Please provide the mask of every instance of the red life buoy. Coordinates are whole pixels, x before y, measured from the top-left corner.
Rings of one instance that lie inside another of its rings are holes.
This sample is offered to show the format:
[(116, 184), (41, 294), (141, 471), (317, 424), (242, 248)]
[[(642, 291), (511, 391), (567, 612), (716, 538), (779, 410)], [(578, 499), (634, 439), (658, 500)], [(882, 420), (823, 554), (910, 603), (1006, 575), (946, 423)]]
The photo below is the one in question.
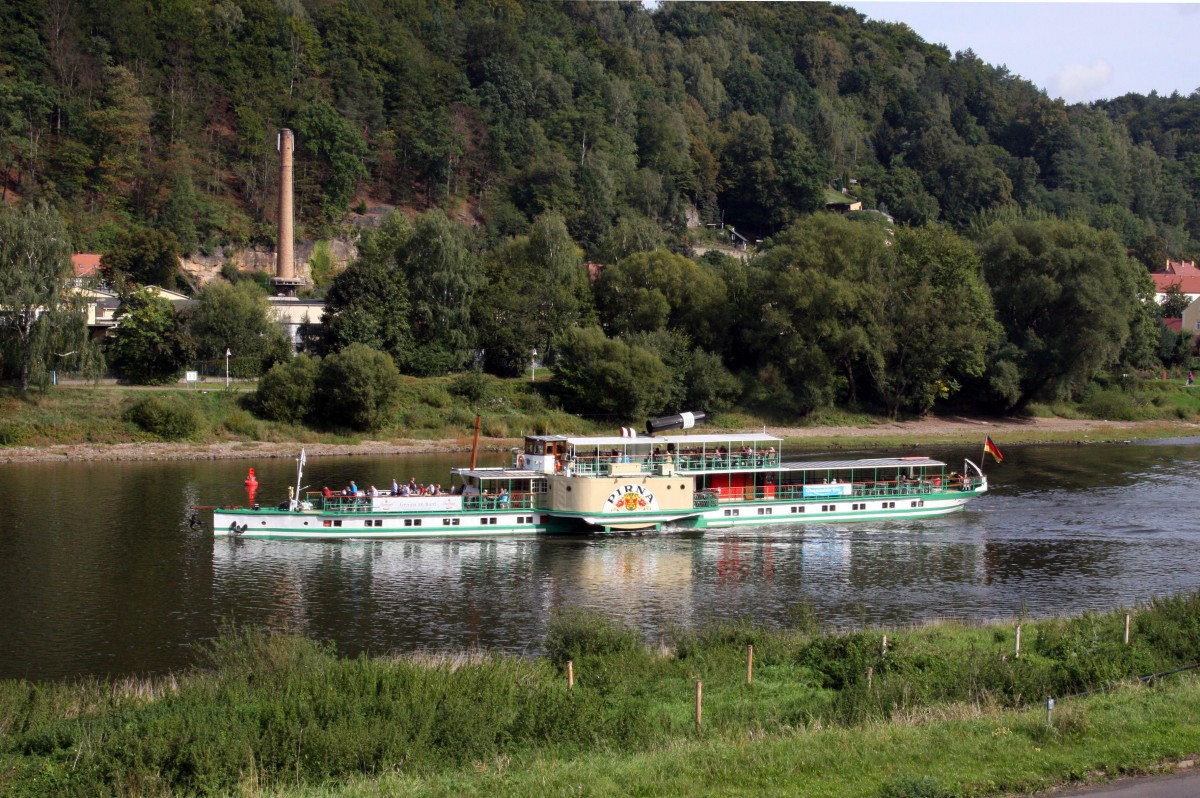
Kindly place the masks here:
[(517, 467), (523, 469), (525, 466), (525, 458), (523, 454), (518, 454), (516, 459), (516, 463)]

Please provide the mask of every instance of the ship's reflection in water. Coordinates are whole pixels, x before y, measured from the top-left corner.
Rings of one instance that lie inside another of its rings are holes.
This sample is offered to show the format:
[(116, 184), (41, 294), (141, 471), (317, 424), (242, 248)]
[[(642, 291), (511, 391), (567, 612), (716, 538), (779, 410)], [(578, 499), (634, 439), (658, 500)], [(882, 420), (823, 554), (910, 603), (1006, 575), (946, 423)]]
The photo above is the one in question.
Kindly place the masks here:
[[(1200, 526), (1195, 509), (1200, 440), (1147, 445), (1007, 447), (1004, 465), (992, 468), (993, 491), (962, 513), (924, 521), (595, 536), (326, 543), (213, 539), (210, 529), (189, 524), (195, 502), (241, 502), (246, 463), (214, 461), (104, 464), (50, 463), (0, 469), (0, 487), (10, 504), (0, 545), (0, 601), (7, 613), (0, 627), (0, 675), (9, 678), (68, 678), (84, 675), (159, 672), (195, 663), (197, 647), (229, 622), (293, 630), (334, 642), (343, 653), (486, 648), (529, 654), (541, 650), (551, 615), (561, 608), (580, 608), (619, 618), (657, 641), (674, 629), (734, 618), (785, 627), (801, 616), (823, 624), (906, 623), (941, 617), (997, 619), (1106, 609), (1200, 587)], [(461, 457), (330, 459), (310, 467), (320, 484), (389, 483), (392, 478), (440, 479)], [(292, 462), (266, 460), (254, 463), (261, 483), (283, 490), (295, 479)], [(974, 448), (930, 452), (949, 463), (979, 454)]]
[[(1174, 548), (1159, 555), (1157, 578), (1144, 550), (1154, 537), (1162, 543), (1182, 533), (1161, 531), (1140, 536), (1092, 528), (1085, 542), (1073, 539), (1079, 504), (1061, 496), (1057, 509), (1037, 504), (1038, 526), (1029, 526), (1030, 516), (1010, 512), (1020, 501), (999, 496), (982, 499), (979, 511), (931, 520), (836, 526), (817, 525), (684, 533), (328, 544), (263, 541), (217, 541), (214, 550), (214, 602), (244, 620), (290, 628), (336, 642), (344, 652), (485, 647), (519, 653), (538, 653), (555, 609), (580, 608), (613, 617), (642, 630), (651, 641), (668, 636), (672, 629), (722, 620), (747, 620), (782, 627), (801, 615), (841, 627), (880, 623), (904, 623), (944, 617), (992, 619), (1106, 608), (1193, 587), (1200, 536), (1183, 532), (1189, 556)], [(1188, 560), (1188, 576), (1173, 577), (1160, 569), (1165, 560)]]

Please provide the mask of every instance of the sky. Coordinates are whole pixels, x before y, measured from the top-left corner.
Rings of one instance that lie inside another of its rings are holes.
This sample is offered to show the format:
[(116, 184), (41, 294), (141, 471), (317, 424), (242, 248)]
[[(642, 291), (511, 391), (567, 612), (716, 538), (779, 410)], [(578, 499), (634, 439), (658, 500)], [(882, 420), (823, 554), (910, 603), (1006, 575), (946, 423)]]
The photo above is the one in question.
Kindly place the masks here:
[(926, 42), (945, 45), (952, 54), (969, 48), (985, 62), (1008, 70), (1046, 90), (1050, 96), (1074, 103), (1108, 99), (1129, 93), (1169, 95), (1176, 91), (1186, 96), (1200, 88), (1200, 2), (1181, 4), (1162, 3), (1026, 2), (881, 2), (877, 0), (834, 0), (835, 4), (848, 6), (874, 20), (905, 23)]

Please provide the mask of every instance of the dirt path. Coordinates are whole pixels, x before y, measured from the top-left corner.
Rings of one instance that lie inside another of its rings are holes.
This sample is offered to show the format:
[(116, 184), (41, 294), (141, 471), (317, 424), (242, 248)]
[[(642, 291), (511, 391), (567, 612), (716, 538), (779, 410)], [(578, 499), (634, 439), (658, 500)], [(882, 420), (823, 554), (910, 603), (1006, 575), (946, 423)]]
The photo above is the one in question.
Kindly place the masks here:
[[(225, 442), (208, 444), (154, 442), (117, 444), (79, 444), (42, 447), (16, 447), (0, 449), (0, 463), (58, 461), (191, 460), (214, 459), (293, 458), (303, 445), (309, 457), (359, 455), (385, 455), (469, 451), (470, 439), (421, 441), (420, 440), (364, 441), (356, 444), (240, 442)], [(967, 436), (988, 434), (1001, 441), (1010, 436), (1025, 442), (1044, 440), (1063, 440), (1063, 434), (1079, 433), (1079, 440), (1085, 440), (1092, 435), (1112, 437), (1124, 431), (1137, 438), (1137, 431), (1170, 429), (1170, 434), (1182, 436), (1200, 435), (1200, 425), (1162, 422), (1123, 422), (1050, 418), (1024, 419), (971, 419), (960, 417), (933, 417), (913, 421), (885, 422), (856, 427), (766, 427), (769, 433), (788, 439), (909, 438), (925, 443)], [(486, 449), (506, 448), (515, 442), (510, 440), (487, 439), (480, 443)]]

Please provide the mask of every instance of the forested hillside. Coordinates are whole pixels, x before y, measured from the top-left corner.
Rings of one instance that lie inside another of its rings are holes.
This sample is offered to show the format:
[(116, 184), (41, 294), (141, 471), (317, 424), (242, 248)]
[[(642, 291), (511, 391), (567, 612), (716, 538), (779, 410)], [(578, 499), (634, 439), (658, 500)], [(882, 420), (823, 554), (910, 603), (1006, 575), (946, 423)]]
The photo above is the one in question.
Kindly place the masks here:
[(298, 135), (298, 209), (310, 237), (342, 221), (359, 200), (417, 207), (440, 206), (483, 224), (494, 238), (524, 232), (543, 210), (558, 211), (591, 259), (612, 259), (616, 228), (650, 222), (676, 242), (684, 235), (684, 209), (695, 204), (704, 222), (725, 221), (760, 237), (823, 205), (822, 186), (854, 182), (865, 202), (911, 224), (939, 218), (961, 228), (980, 210), (1011, 204), (1067, 214), (1118, 232), (1126, 246), (1181, 256), (1200, 231), (1200, 98), (1127, 97), (1090, 107), (1066, 107), (1005, 70), (925, 43), (903, 25), (875, 23), (850, 10), (816, 3), (730, 4), (665, 3), (653, 13), (637, 3), (449, 2), (442, 0), (200, 0), (147, 3), (118, 0), (9, 0), (0, 7), (0, 160), (6, 197), (46, 198), (68, 213), (79, 248), (102, 251), (131, 223), (170, 229), (185, 250), (272, 239), (275, 131), (287, 125)]
[[(158, 247), (210, 254), (274, 240), (277, 128), (297, 131), (296, 203), (302, 238), (343, 235), (369, 206), (404, 210), (362, 241), (362, 261), (331, 284), (329, 330), (312, 347), (320, 353), (360, 342), (389, 353), (404, 372), (439, 373), (459, 368), (481, 347), (492, 371), (514, 374), (535, 347), (562, 359), (563, 389), (597, 384), (587, 365), (599, 357), (653, 375), (660, 390), (603, 411), (632, 412), (683, 402), (758, 401), (808, 409), (830, 402), (871, 400), (893, 411), (926, 409), (971, 383), (998, 406), (1014, 407), (1082, 390), (1099, 369), (1153, 365), (1159, 333), (1146, 321), (1147, 269), (1200, 250), (1200, 97), (1126, 97), (1092, 106), (1065, 106), (1007, 71), (924, 42), (906, 26), (873, 22), (848, 9), (818, 3), (570, 3), (492, 0), (9, 0), (0, 6), (0, 188), (10, 205), (45, 201), (65, 215), (76, 250), (108, 252), (150, 235)], [(710, 225), (721, 223), (766, 244), (749, 265), (715, 257), (688, 261)], [(841, 189), (895, 218), (896, 227), (820, 218), (830, 189)], [(1078, 352), (1056, 337), (1066, 316), (1094, 329)], [(590, 288), (581, 264), (586, 260), (610, 266)], [(1061, 286), (1082, 282), (1088, 296), (1062, 296)], [(1136, 273), (1124, 267), (1126, 253), (1145, 266)]]

